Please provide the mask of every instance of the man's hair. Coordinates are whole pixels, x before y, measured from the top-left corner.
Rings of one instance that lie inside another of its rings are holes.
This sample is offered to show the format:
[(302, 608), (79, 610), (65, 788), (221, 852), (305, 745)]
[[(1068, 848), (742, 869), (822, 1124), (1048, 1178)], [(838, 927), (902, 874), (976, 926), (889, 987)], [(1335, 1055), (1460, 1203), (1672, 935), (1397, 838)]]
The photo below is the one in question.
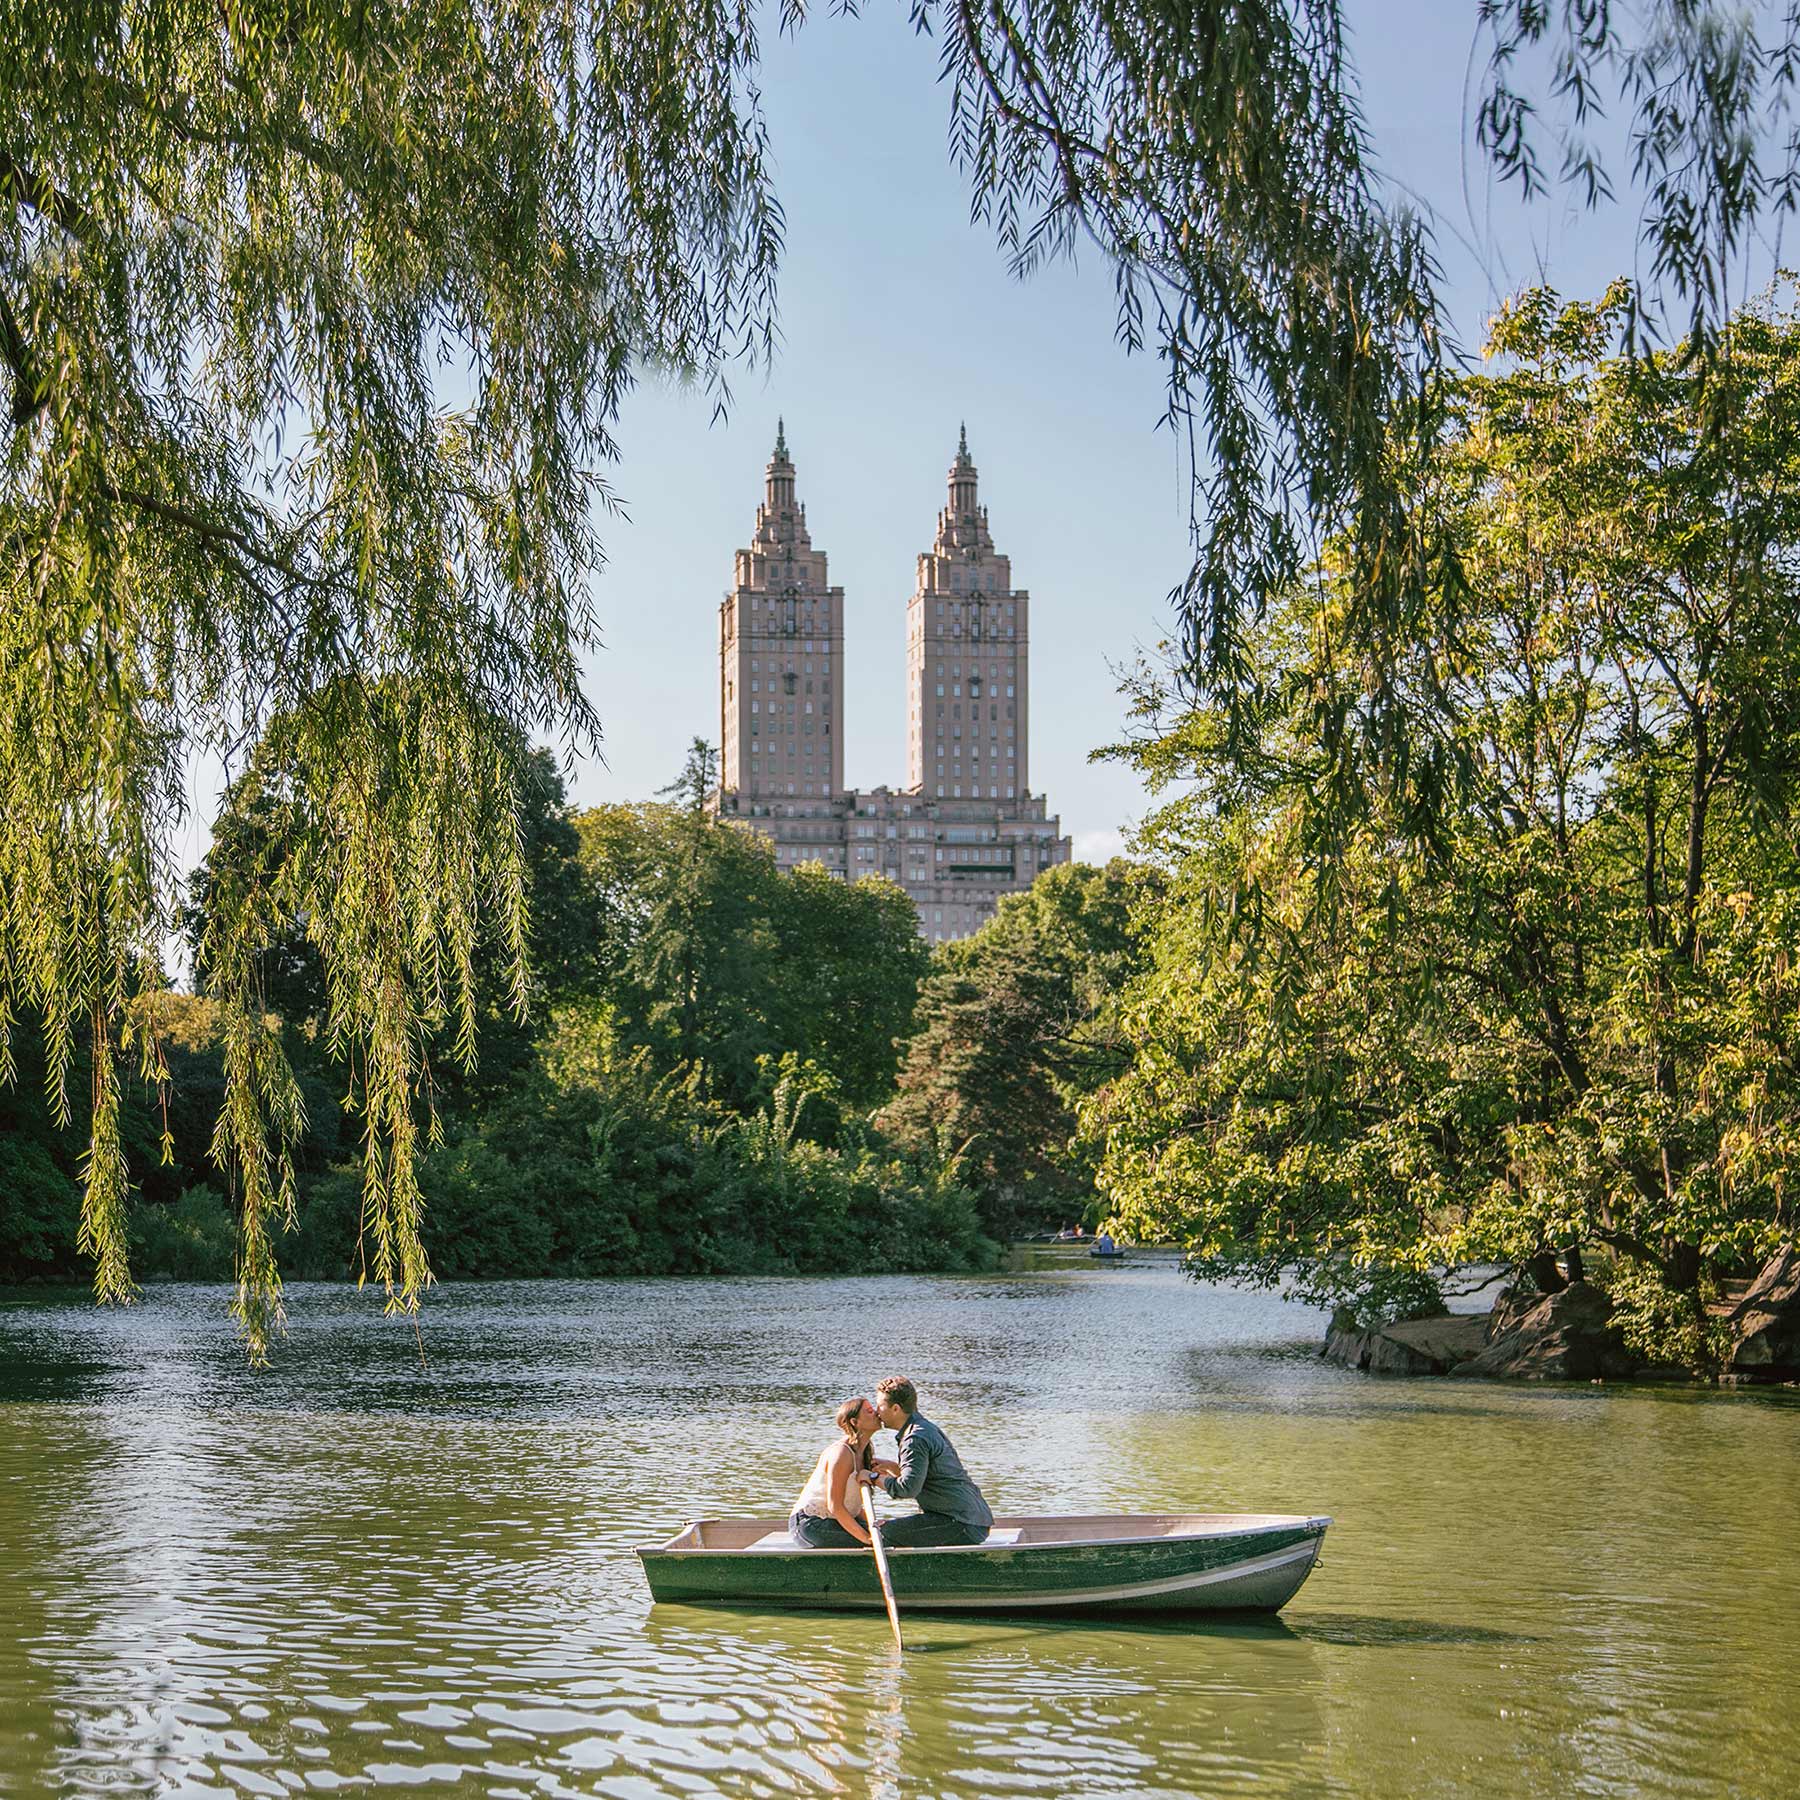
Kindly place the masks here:
[(917, 1394), (913, 1383), (906, 1378), (890, 1377), (878, 1382), (877, 1394), (885, 1404), (897, 1405), (910, 1416), (917, 1411)]

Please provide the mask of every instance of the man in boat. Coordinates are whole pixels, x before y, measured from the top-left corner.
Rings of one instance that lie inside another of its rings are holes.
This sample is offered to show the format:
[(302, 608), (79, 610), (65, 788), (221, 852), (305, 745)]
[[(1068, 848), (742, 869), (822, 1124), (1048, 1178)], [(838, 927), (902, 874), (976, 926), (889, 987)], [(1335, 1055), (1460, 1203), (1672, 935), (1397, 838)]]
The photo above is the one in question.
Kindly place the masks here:
[(877, 1384), (876, 1407), (882, 1425), (898, 1435), (898, 1473), (867, 1478), (894, 1499), (915, 1498), (922, 1511), (885, 1522), (881, 1528), (882, 1539), (890, 1547), (968, 1545), (983, 1543), (992, 1527), (993, 1514), (943, 1431), (917, 1411), (916, 1388), (908, 1378), (890, 1377)]

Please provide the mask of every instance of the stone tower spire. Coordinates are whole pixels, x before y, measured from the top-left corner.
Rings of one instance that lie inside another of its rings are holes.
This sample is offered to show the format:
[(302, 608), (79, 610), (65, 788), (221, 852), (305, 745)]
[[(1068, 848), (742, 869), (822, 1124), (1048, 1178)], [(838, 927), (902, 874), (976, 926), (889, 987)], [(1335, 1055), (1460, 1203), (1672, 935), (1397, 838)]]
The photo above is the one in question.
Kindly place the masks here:
[(1016, 806), (1029, 795), (1027, 686), (1029, 594), (1012, 586), (1010, 559), (997, 551), (978, 493), (978, 475), (963, 426), (948, 477), (947, 503), (938, 515), (933, 547), (918, 559), (917, 585), (909, 606), (909, 789), (936, 800), (972, 800)]
[(795, 471), (787, 448), (784, 420), (778, 417), (778, 431), (774, 450), (765, 472), (765, 511), (772, 514), (791, 509), (795, 506)]
[(795, 466), (789, 454), (783, 418), (765, 472), (765, 494), (749, 544), (736, 553), (734, 587), (720, 608), (722, 790), (750, 801), (828, 801), (843, 789), (843, 589), (829, 586), (826, 555), (812, 546), (804, 506), (797, 502)]
[(977, 502), (978, 476), (968, 448), (965, 424), (959, 430), (959, 447), (948, 476), (948, 504), (944, 514), (940, 516), (939, 534), (942, 539), (947, 523), (955, 529), (977, 525)]

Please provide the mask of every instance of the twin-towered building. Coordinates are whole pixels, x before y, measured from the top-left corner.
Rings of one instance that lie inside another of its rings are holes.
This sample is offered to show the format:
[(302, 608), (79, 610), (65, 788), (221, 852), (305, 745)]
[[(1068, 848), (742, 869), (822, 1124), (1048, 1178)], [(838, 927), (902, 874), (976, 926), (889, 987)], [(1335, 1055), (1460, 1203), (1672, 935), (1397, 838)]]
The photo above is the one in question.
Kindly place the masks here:
[(844, 592), (829, 583), (826, 554), (812, 545), (783, 431), (779, 430), (752, 542), (736, 553), (735, 586), (720, 605), (721, 813), (771, 836), (783, 867), (816, 860), (848, 880), (883, 874), (906, 890), (917, 906), (922, 934), (935, 942), (965, 936), (990, 916), (999, 895), (1029, 887), (1041, 869), (1070, 859), (1070, 842), (1029, 787), (1029, 595), (1012, 586), (1010, 560), (995, 549), (964, 434), (949, 474), (949, 493), (931, 550), (920, 556), (907, 621), (909, 772), (906, 787), (853, 791), (844, 785)]

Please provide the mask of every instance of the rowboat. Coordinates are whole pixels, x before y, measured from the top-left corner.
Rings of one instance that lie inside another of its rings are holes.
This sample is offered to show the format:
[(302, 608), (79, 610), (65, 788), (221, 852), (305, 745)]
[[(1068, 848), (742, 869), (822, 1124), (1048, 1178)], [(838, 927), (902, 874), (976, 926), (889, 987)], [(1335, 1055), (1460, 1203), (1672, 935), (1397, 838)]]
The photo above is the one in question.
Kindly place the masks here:
[[(888, 1553), (900, 1611), (1073, 1614), (1275, 1612), (1298, 1591), (1318, 1557), (1329, 1517), (1262, 1514), (1183, 1513), (1179, 1514), (1028, 1516), (999, 1518), (985, 1543), (972, 1546), (893, 1548)], [(796, 1545), (782, 1519), (699, 1520), (663, 1543), (637, 1547), (653, 1600), (682, 1604), (877, 1611), (885, 1605), (874, 1560), (865, 1549), (817, 1550)]]

